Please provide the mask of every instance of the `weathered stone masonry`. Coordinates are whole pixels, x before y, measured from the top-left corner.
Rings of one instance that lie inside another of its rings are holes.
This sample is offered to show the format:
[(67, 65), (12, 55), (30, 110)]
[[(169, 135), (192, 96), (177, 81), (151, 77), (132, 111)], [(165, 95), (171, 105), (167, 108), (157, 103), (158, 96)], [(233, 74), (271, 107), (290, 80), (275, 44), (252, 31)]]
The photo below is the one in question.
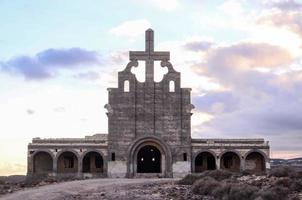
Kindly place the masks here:
[[(222, 169), (237, 171), (247, 170), (257, 172), (265, 171), (268, 167), (269, 157), (269, 144), (262, 139), (191, 139), (191, 111), (194, 107), (191, 103), (190, 94), (191, 88), (181, 88), (180, 72), (175, 71), (170, 61), (170, 52), (160, 52), (154, 51), (154, 32), (150, 29), (146, 31), (145, 51), (130, 51), (130, 60), (125, 69), (118, 73), (118, 88), (108, 88), (109, 100), (105, 107), (108, 111), (108, 134), (99, 134), (81, 139), (35, 139), (28, 145), (28, 174), (49, 173), (56, 175), (97, 176), (122, 177), (156, 176), (165, 177), (173, 177), (182, 176), (191, 172), (200, 172), (205, 170)], [(146, 64), (145, 82), (139, 82), (131, 71), (131, 67), (138, 67), (138, 60), (144, 60)], [(168, 67), (168, 72), (160, 82), (154, 82), (154, 61), (160, 61), (162, 67)]]

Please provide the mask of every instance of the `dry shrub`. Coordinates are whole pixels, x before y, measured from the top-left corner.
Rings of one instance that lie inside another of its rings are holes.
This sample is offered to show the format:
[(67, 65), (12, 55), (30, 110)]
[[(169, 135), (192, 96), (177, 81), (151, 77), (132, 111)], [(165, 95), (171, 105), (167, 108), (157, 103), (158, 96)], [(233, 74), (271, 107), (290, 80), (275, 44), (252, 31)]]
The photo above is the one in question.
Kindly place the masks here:
[(223, 170), (209, 170), (204, 172), (200, 174), (189, 174), (184, 177), (184, 178), (179, 181), (178, 180), (178, 184), (187, 185), (191, 185), (196, 181), (205, 177), (211, 177), (219, 181), (221, 181), (229, 178), (233, 176), (234, 174), (231, 172), (230, 172)]
[(224, 183), (220, 185), (222, 186), (216, 188), (212, 193), (213, 196), (218, 199), (229, 200), (254, 200), (257, 195), (257, 191), (259, 190), (257, 187), (249, 185), (245, 185), (233, 183)]
[(276, 181), (275, 181), (274, 185), (279, 186), (288, 187), (286, 188), (290, 187), (292, 180), (290, 178), (286, 177), (285, 178), (281, 178)]
[(241, 172), (241, 176), (245, 176), (252, 175), (255, 174), (250, 171), (246, 170), (245, 170)]
[(217, 188), (222, 186), (221, 185), (218, 181), (211, 177), (204, 177), (198, 180), (193, 184), (192, 189), (193, 193), (201, 195), (212, 195), (213, 191)]
[(36, 175), (27, 176), (24, 182), (24, 186), (28, 187), (35, 186), (42, 182), (43, 180), (44, 182), (47, 178), (47, 174), (34, 174)]
[(226, 199), (228, 198), (232, 185), (231, 183), (224, 183), (222, 184), (220, 185), (222, 186), (215, 188), (217, 189), (213, 190), (212, 195), (218, 199), (228, 200)]
[(298, 171), (297, 172), (297, 178), (302, 178), (302, 170)]
[(178, 181), (178, 184), (185, 185), (191, 185), (197, 180), (200, 178), (199, 175), (193, 174), (189, 174), (185, 176), (185, 177)]
[(289, 191), (287, 188), (280, 186), (274, 186), (274, 187), (264, 190), (262, 190), (257, 193), (258, 199), (265, 200), (286, 200), (288, 199), (288, 195)]
[(206, 171), (204, 172), (199, 176), (204, 177), (211, 177), (217, 180), (217, 181), (221, 181), (229, 178), (233, 176), (234, 174), (231, 172), (223, 170), (214, 170), (210, 171)]
[(285, 177), (286, 178), (281, 178), (276, 181), (275, 181), (274, 185), (277, 186), (279, 186), (287, 188), (291, 191), (302, 192), (302, 179), (291, 178)]
[(247, 185), (243, 185), (235, 184), (231, 186), (227, 200), (254, 200), (256, 195), (256, 193), (258, 190), (258, 188), (254, 186)]
[(254, 199), (261, 200), (287, 200), (290, 193), (289, 188), (293, 188), (292, 190), (298, 191), (302, 189), (302, 183), (297, 180), (293, 182), (288, 178), (281, 179), (274, 184), (271, 188), (259, 190), (259, 188), (255, 186), (246, 184), (239, 184), (234, 182), (230, 179), (220, 182), (211, 177), (205, 177), (198, 180), (193, 184), (192, 189), (193, 193), (201, 195), (209, 195), (215, 197), (216, 199), (231, 200), (256, 200)]
[(6, 182), (10, 184), (16, 184), (21, 183), (25, 181), (26, 177), (25, 175), (10, 175), (12, 176), (7, 176), (6, 178)]
[(302, 180), (300, 179), (295, 179), (297, 180), (292, 180), (292, 181), (289, 187), (291, 189), (289, 190), (300, 192), (302, 192)]
[(300, 197), (296, 196), (292, 196), (294, 197), (290, 197), (289, 200), (301, 200)]
[(288, 166), (283, 166), (275, 168), (270, 171), (269, 176), (270, 177), (274, 176), (275, 177), (289, 177), (294, 178), (292, 177), (297, 177), (298, 175), (297, 171), (293, 168)]

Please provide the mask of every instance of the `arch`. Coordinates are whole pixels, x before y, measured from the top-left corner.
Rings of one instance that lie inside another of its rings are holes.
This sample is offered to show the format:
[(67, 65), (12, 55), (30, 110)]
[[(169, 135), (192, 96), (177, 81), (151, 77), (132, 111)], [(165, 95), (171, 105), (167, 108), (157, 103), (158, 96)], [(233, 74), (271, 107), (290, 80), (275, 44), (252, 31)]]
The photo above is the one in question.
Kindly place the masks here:
[(104, 160), (102, 154), (96, 151), (89, 151), (84, 154), (83, 153), (82, 160), (82, 172), (85, 173), (103, 173), (104, 171)]
[(127, 162), (127, 175), (128, 177), (132, 177), (136, 175), (137, 173), (137, 156), (140, 149), (145, 146), (149, 145), (155, 147), (160, 151), (161, 155), (161, 167), (160, 174), (165, 177), (172, 177), (172, 156), (171, 151), (167, 145), (159, 138), (155, 136), (146, 136), (148, 137), (143, 137), (139, 138), (132, 143), (128, 149), (127, 153), (128, 157)]
[(239, 153), (233, 150), (229, 150), (231, 151), (226, 151), (222, 153), (221, 152), (220, 161), (220, 168), (222, 169), (231, 171), (236, 172), (240, 172), (241, 168), (241, 157)]
[(33, 161), (33, 172), (38, 174), (45, 173), (51, 173), (53, 170), (53, 156), (50, 152), (44, 151), (38, 151), (34, 153), (32, 157)]
[(222, 151), (218, 156), (220, 159), (225, 153), (230, 152), (231, 152), (237, 155), (240, 159), (241, 161), (242, 158), (240, 152), (234, 149), (229, 149)]
[(260, 172), (265, 172), (266, 170), (266, 157), (263, 153), (256, 150), (251, 150), (244, 156), (245, 160), (245, 164), (244, 169), (247, 171), (255, 173)]
[(255, 152), (256, 152), (262, 155), (267, 163), (268, 159), (269, 161), (269, 157), (262, 151), (258, 149), (252, 149), (250, 150), (244, 154), (243, 158), (246, 159), (246, 158), (250, 153)]
[(217, 168), (216, 165), (216, 156), (212, 152), (206, 151), (202, 151), (197, 154), (196, 155), (194, 159), (194, 172), (200, 173), (206, 170), (215, 170)]
[(79, 158), (78, 153), (72, 150), (65, 150), (67, 151), (62, 151), (58, 153), (56, 161), (57, 161), (57, 172), (60, 173), (77, 173), (78, 171), (79, 162)]
[(175, 82), (172, 80), (170, 80), (169, 83), (169, 92), (175, 92)]
[(130, 84), (129, 80), (125, 80), (124, 83), (124, 92), (130, 92)]
[(137, 162), (137, 173), (161, 173), (161, 152), (155, 146), (151, 145), (146, 145), (142, 147), (138, 151), (136, 160)]

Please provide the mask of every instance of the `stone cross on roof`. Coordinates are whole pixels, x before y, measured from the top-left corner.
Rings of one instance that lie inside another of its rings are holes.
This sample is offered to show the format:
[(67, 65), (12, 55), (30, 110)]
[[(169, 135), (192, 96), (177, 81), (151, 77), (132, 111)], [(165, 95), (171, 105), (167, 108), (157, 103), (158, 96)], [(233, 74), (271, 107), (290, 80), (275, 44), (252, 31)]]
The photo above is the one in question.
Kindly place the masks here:
[(170, 52), (159, 51), (155, 52), (154, 49), (154, 33), (152, 29), (148, 29), (145, 33), (145, 51), (130, 51), (129, 54), (130, 60), (144, 60), (146, 63), (146, 71), (145, 69), (146, 75), (146, 82), (153, 82), (154, 80), (154, 61), (158, 60), (159, 61), (168, 61), (170, 58)]

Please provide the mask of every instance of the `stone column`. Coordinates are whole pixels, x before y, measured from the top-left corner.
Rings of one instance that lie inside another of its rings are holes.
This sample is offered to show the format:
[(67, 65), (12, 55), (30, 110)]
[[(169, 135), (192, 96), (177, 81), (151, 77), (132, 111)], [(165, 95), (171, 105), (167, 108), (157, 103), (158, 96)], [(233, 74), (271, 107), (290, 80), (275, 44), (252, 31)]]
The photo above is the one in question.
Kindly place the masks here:
[(240, 164), (240, 170), (241, 172), (245, 170), (245, 160), (243, 156), (242, 156), (240, 160), (241, 161)]
[(221, 159), (218, 155), (216, 158), (216, 166), (217, 170), (221, 169), (220, 163), (221, 161)]
[(27, 173), (28, 175), (32, 175), (34, 172), (34, 162), (33, 155), (32, 157), (28, 151), (27, 162), (28, 162), (27, 169)]
[(82, 173), (82, 169), (83, 165), (82, 160), (80, 155), (78, 158), (78, 167), (77, 176), (80, 177), (81, 177)]
[(57, 160), (55, 157), (53, 160), (53, 175), (56, 176), (58, 172)]

